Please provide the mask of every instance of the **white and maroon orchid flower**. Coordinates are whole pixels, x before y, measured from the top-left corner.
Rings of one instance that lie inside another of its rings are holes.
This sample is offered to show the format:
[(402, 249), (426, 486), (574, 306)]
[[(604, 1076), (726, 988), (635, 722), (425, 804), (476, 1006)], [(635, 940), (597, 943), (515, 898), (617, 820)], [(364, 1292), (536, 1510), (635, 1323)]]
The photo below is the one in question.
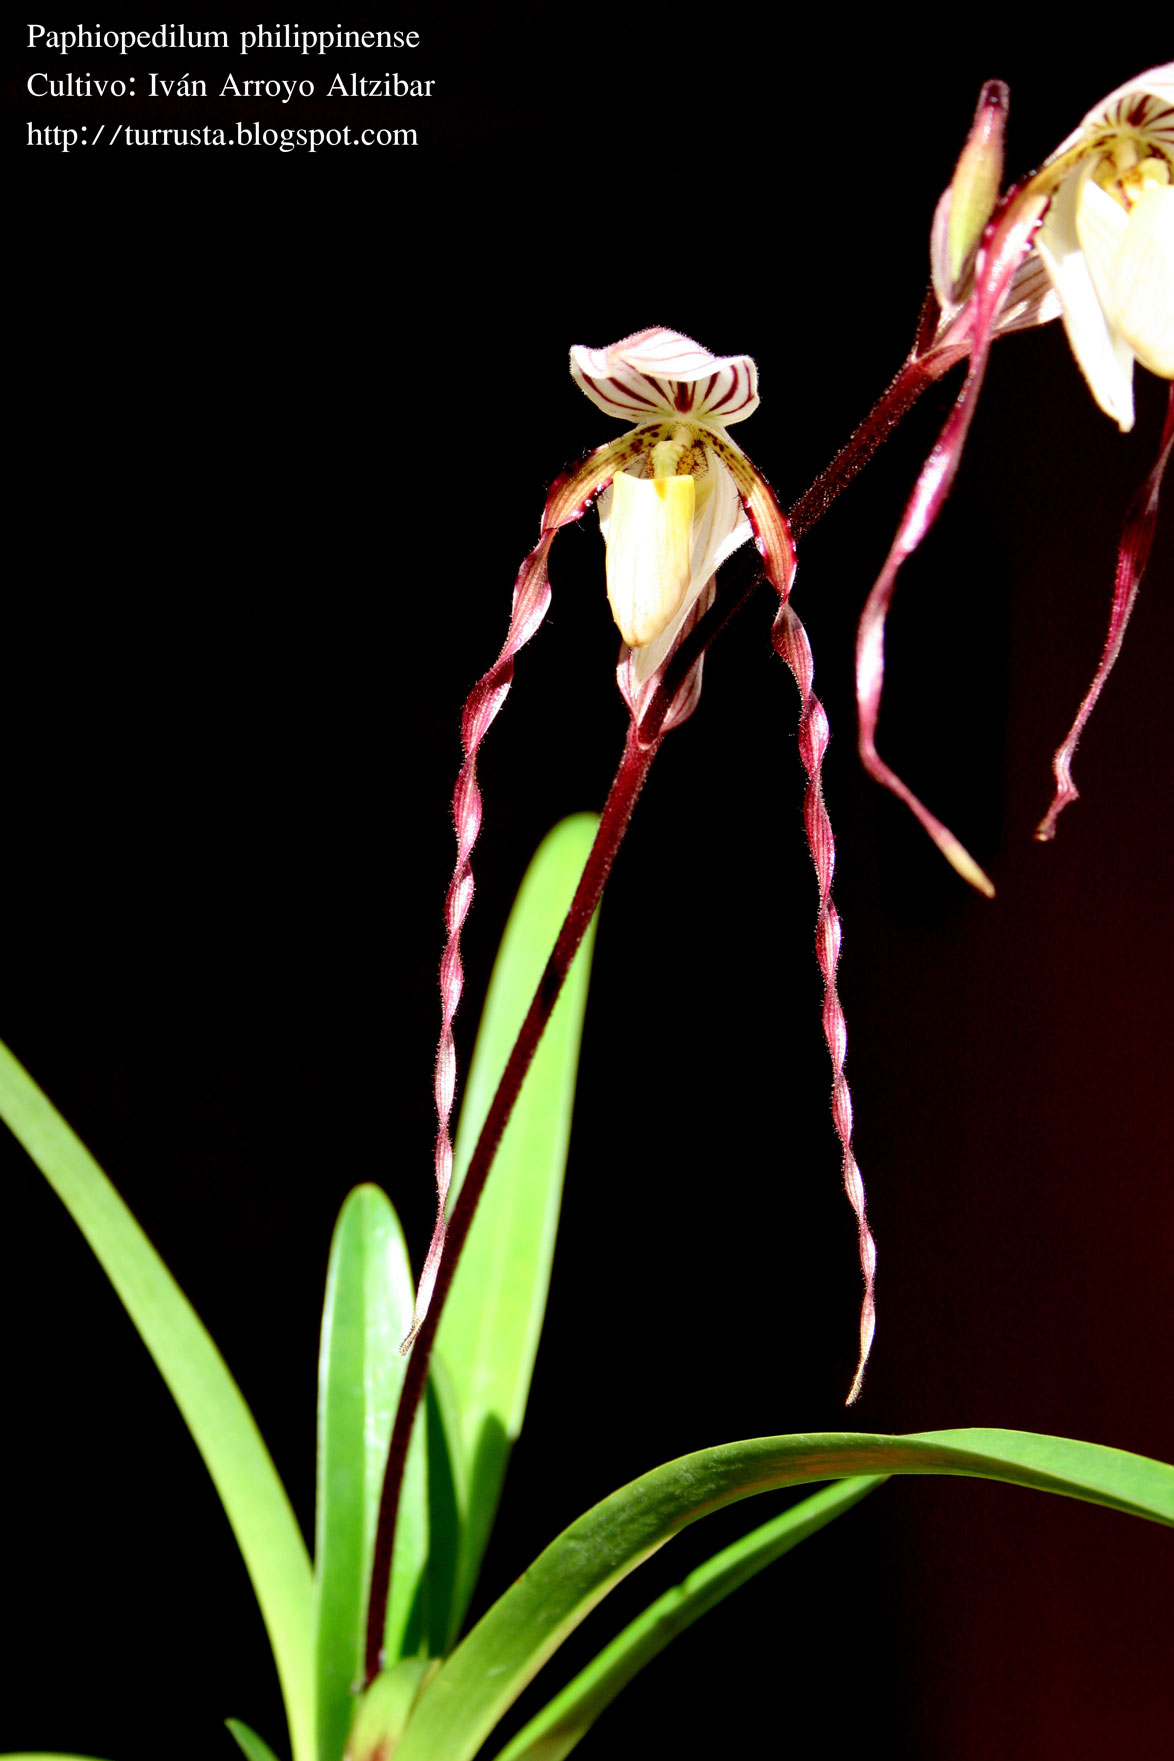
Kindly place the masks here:
[[(758, 406), (757, 369), (749, 356), (717, 358), (678, 333), (654, 328), (606, 349), (572, 348), (570, 368), (578, 386), (606, 414), (639, 424), (632, 434), (647, 433), (653, 443), (617, 475), (599, 500), (599, 518), (607, 546), (606, 565), (609, 604), (625, 645), (617, 675), (621, 690), (637, 718), (650, 697), (652, 683), (679, 640), (711, 603), (717, 569), (752, 533), (728, 460), (748, 461), (726, 433), (727, 426), (750, 417)], [(674, 725), (695, 707), (700, 670), (670, 711)]]
[[(572, 348), (571, 373), (598, 408), (632, 426), (553, 484), (546, 501), (539, 541), (516, 577), (511, 625), (498, 659), (469, 695), (462, 724), (465, 757), (453, 799), (459, 852), (446, 906), (448, 937), (441, 964), (442, 1026), (435, 1073), (437, 1221), (421, 1277), (408, 1347), (427, 1314), (444, 1252), (452, 1153), (449, 1124), (456, 1077), (452, 1024), (463, 985), (459, 936), (474, 894), (470, 859), (482, 816), (475, 766), (481, 741), (510, 689), (515, 655), (537, 630), (550, 601), (547, 560), (556, 530), (580, 518), (598, 497), (605, 541), (608, 596), (623, 642), (617, 678), (632, 715), (628, 746), (609, 804), (635, 749), (653, 752), (663, 734), (693, 713), (700, 691), (701, 657), (656, 697), (674, 653), (713, 600), (717, 568), (753, 534), (765, 573), (781, 601), (772, 640), (796, 678), (801, 694), (799, 749), (808, 775), (804, 817), (820, 888), (816, 948), (825, 988), (822, 1022), (833, 1065), (832, 1114), (843, 1152), (843, 1180), (855, 1214), (865, 1289), (860, 1321), (860, 1353), (850, 1400), (858, 1393), (874, 1330), (875, 1246), (866, 1221), (864, 1186), (852, 1147), (852, 1109), (844, 1070), (847, 1036), (836, 984), (841, 929), (831, 896), (835, 844), (822, 794), (821, 770), (828, 739), (827, 719), (813, 691), (810, 649), (801, 624), (788, 603), (796, 566), (789, 525), (766, 481), (726, 430), (758, 408), (757, 371), (749, 356), (716, 357), (679, 333), (655, 326), (605, 349)], [(605, 874), (614, 855), (614, 845), (589, 860)], [(617, 816), (617, 843), (631, 809), (631, 801)]]
[[(657, 327), (640, 332), (609, 348), (572, 350), (574, 378), (601, 409), (636, 424), (557, 479), (547, 495), (538, 543), (524, 561), (515, 582), (511, 622), (499, 657), (470, 693), (461, 722), (465, 756), (453, 796), (458, 856), (446, 901), (447, 940), (441, 963), (442, 1026), (433, 1080), (439, 1125), (434, 1162), (439, 1211), (422, 1274), (409, 1344), (427, 1313), (446, 1239), (445, 1208), (452, 1168), (450, 1121), (456, 1072), (452, 1025), (463, 987), (459, 936), (475, 892), (470, 858), (481, 824), (482, 802), (475, 768), (481, 742), (510, 692), (516, 655), (537, 631), (549, 606), (548, 555), (557, 530), (580, 519), (619, 473), (623, 475), (618, 511), (612, 497), (608, 587), (625, 642), (618, 679), (635, 717), (645, 708), (663, 667), (685, 631), (705, 608), (717, 566), (754, 529), (765, 570), (783, 601), (789, 593), (795, 565), (789, 530), (769, 488), (724, 429), (757, 408), (756, 369), (748, 357), (716, 357), (676, 332)], [(701, 683), (698, 661), (659, 721), (657, 736), (692, 713)]]
[(1033, 245), (1055, 289), (1069, 342), (1099, 406), (1126, 431), (1133, 427), (1133, 361), (1162, 377), (1174, 380), (1174, 63), (1151, 70), (1113, 92), (1088, 115), (1031, 182), (1050, 190), (1050, 202)]
[[(967, 377), (937, 443), (927, 460), (861, 619), (856, 645), (860, 756), (870, 774), (905, 802), (961, 876), (990, 896), (995, 888), (964, 847), (878, 755), (875, 737), (883, 684), (885, 623), (899, 569), (933, 525), (954, 479), (995, 336), (1062, 316), (1076, 358), (1100, 406), (1127, 430), (1133, 423), (1133, 361), (1174, 380), (1174, 69), (1174, 63), (1145, 73), (1109, 95), (1034, 175), (998, 199), (1007, 90), (997, 81), (986, 86), (954, 179), (938, 207), (930, 243), (934, 297), (911, 361), (929, 376), (968, 355)], [(1056, 795), (1036, 836), (1051, 837), (1057, 814), (1077, 794), (1069, 771), (1073, 749), (1117, 654), (1150, 548), (1161, 481), (1173, 445), (1174, 387), (1158, 459), (1127, 515), (1119, 550), (1113, 610), (1104, 657), (1067, 738), (1055, 756)]]

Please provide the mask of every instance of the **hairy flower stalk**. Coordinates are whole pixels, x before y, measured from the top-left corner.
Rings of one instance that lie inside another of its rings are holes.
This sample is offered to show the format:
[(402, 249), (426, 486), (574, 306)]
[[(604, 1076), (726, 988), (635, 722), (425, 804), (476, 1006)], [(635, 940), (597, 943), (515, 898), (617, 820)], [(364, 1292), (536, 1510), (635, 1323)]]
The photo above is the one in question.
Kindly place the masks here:
[(431, 1302), (413, 1330), (414, 1342), (398, 1401), (381, 1492), (368, 1601), (364, 1686), (368, 1686), (379, 1672), (394, 1550), (398, 1504), (408, 1450), (420, 1402), (426, 1386), (431, 1354), (445, 1299), (497, 1151), (523, 1083), (580, 944), (599, 901), (639, 795), (659, 745), (659, 738), (641, 739), (632, 725), (582, 876), (491, 1103), (463, 1181), (442, 1244), (445, 1252), (436, 1254), (429, 1291)]
[[(1135, 359), (1162, 377), (1174, 375), (1174, 65), (1154, 69), (1110, 94), (1035, 174), (995, 200), (1001, 177), (1006, 88), (996, 81), (984, 88), (976, 118), (950, 188), (939, 203), (931, 240), (933, 296), (921, 333), (932, 350), (955, 345), (968, 355), (968, 371), (955, 405), (924, 467), (863, 613), (856, 642), (860, 753), (868, 772), (908, 806), (958, 873), (989, 897), (994, 887), (970, 854), (879, 755), (875, 739), (883, 685), (885, 623), (900, 566), (924, 538), (939, 513), (956, 473), (995, 336), (1060, 317), (1097, 403), (1126, 430), (1133, 423), (1132, 374)], [(1075, 795), (1069, 768), (1073, 748), (1113, 664), (1149, 552), (1160, 484), (1170, 449), (1168, 422), (1156, 463), (1127, 517), (1121, 542), (1109, 637), (1100, 667), (1067, 739), (1056, 755), (1057, 796), (1037, 835), (1051, 837), (1058, 811)]]

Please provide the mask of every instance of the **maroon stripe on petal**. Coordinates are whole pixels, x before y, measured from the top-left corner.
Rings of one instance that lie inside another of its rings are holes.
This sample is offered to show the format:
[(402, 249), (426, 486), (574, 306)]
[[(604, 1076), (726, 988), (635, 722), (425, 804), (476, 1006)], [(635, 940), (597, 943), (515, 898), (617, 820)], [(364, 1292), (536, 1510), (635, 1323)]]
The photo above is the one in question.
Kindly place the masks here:
[(654, 396), (652, 403), (653, 407), (664, 409), (670, 402), (670, 395), (665, 383), (652, 375), (641, 371), (639, 375), (653, 390)]
[(735, 394), (737, 387), (736, 373), (734, 378), (729, 382), (721, 396), (714, 398), (711, 394), (707, 402), (707, 410), (712, 413), (724, 408)]
[[(660, 407), (660, 400), (649, 398), (626, 381), (613, 376), (605, 383), (609, 386), (614, 387), (616, 392), (623, 398), (634, 404), (647, 409), (654, 409)], [(655, 380), (650, 382), (655, 386)]]
[[(749, 401), (747, 395), (739, 396), (742, 372), (740, 368), (736, 367), (731, 370), (731, 380), (724, 394), (719, 398), (708, 403), (706, 407), (711, 412), (722, 410), (738, 395), (738, 401), (734, 408), (741, 408)], [(749, 390), (749, 380), (745, 389)]]

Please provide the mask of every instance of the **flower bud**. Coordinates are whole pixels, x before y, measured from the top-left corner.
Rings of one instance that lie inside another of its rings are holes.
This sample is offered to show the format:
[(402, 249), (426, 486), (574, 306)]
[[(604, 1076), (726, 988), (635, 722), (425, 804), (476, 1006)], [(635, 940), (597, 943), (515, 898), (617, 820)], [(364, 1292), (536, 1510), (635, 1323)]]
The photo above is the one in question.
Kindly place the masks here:
[(937, 206), (932, 233), (931, 262), (935, 294), (943, 310), (958, 300), (982, 235), (999, 197), (1003, 173), (1003, 151), (1008, 102), (1007, 86), (995, 79), (983, 86), (969, 136), (957, 163), (953, 179)]

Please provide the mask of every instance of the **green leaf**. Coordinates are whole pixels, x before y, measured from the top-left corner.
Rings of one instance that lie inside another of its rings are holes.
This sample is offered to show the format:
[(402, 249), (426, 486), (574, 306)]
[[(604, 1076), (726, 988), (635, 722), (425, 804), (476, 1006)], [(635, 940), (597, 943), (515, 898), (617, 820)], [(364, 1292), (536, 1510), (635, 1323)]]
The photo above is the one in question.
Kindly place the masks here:
[(458, 1573), (463, 1526), (461, 1499), (468, 1477), (461, 1451), (459, 1418), (443, 1361), (434, 1356), (431, 1363), (426, 1402), (427, 1461), (428, 1564), (421, 1608), (420, 1636), (410, 1632), (411, 1648), (432, 1658), (443, 1657), (451, 1647), (450, 1633), (453, 1625), (453, 1601)]
[(313, 1672), (313, 1585), (309, 1559), (285, 1491), (245, 1402), (207, 1331), (124, 1203), (91, 1156), (6, 1047), (0, 1046), (0, 1114), (69, 1210), (105, 1270), (170, 1389), (216, 1486), (249, 1572), (269, 1636), (283, 1692), (295, 1761), (312, 1761), (314, 1753)]
[(96, 1761), (96, 1758), (58, 1752), (2, 1752), (0, 1756), (0, 1761)]
[(248, 1725), (237, 1719), (230, 1718), (225, 1721), (227, 1728), (232, 1734), (248, 1761), (278, 1761), (275, 1753)]
[(635, 1675), (683, 1631), (750, 1578), (851, 1507), (885, 1481), (885, 1475), (849, 1479), (810, 1496), (712, 1557), (659, 1599), (627, 1627), (537, 1715), (523, 1728), (499, 1755), (496, 1761), (563, 1761), (599, 1716)]
[[(372, 1184), (352, 1190), (341, 1209), (331, 1244), (320, 1348), (315, 1562), (318, 1761), (341, 1761), (354, 1710), (353, 1689), (362, 1674), (368, 1585), (377, 1515), (390, 1431), (406, 1365), (397, 1348), (412, 1320), (413, 1288), (406, 1247), (396, 1214), (384, 1193)], [(428, 1553), (423, 1424), (414, 1433), (401, 1509), (386, 1635), (388, 1662), (398, 1659), (408, 1619), (419, 1593)]]
[[(448, 1377), (460, 1426), (460, 1456), (467, 1465), (468, 1482), (459, 1489), (464, 1531), (449, 1632), (454, 1638), (469, 1602), (498, 1503), (510, 1450), (522, 1424), (547, 1297), (566, 1157), (595, 922), (579, 951), (516, 1106), (470, 1232), (438, 1330), (435, 1353)], [(455, 1148), (454, 1189), (458, 1189), (512, 1046), (538, 984), (593, 842), (598, 819), (585, 813), (560, 822), (541, 845), (523, 881), (500, 947), (472, 1061)]]
[(377, 1676), (361, 1699), (348, 1747), (349, 1761), (387, 1761), (394, 1753), (424, 1684), (440, 1666), (439, 1660), (418, 1657), (403, 1659)]
[(484, 1616), (423, 1692), (395, 1761), (469, 1761), (507, 1708), (579, 1623), (621, 1580), (691, 1522), (725, 1505), (774, 1488), (867, 1474), (946, 1474), (994, 1479), (1081, 1498), (1174, 1526), (1174, 1467), (1098, 1445), (1021, 1432), (974, 1429), (895, 1437), (872, 1434), (805, 1434), (749, 1440), (704, 1450), (661, 1466), (604, 1499), (562, 1533)]

